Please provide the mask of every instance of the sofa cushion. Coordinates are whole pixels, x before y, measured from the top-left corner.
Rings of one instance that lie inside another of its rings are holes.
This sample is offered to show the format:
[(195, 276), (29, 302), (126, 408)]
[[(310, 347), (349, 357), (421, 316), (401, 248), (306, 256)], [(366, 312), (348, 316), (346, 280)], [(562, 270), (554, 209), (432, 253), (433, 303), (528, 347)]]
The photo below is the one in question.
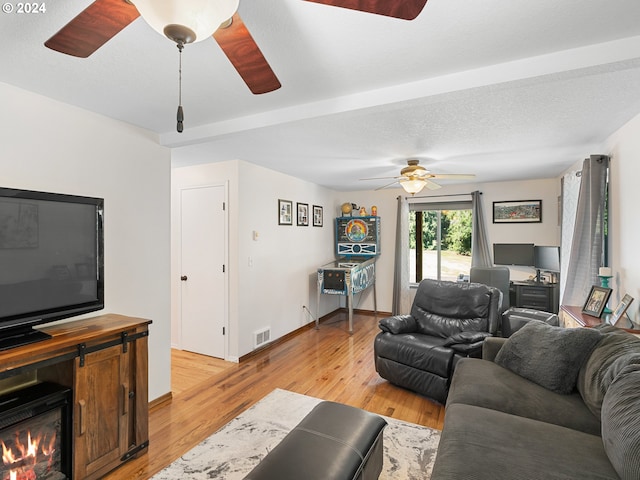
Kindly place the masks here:
[(492, 334), (488, 332), (467, 331), (463, 331), (455, 334), (447, 338), (443, 345), (445, 346), (449, 346), (461, 344), (472, 344), (483, 341), (485, 339), (492, 336)]
[(601, 338), (601, 333), (597, 330), (586, 328), (569, 329), (551, 326), (541, 321), (533, 320), (512, 335), (505, 343), (497, 355), (495, 361), (498, 365), (502, 366), (556, 393), (567, 394), (571, 393), (575, 387), (579, 371), (585, 361)]
[(457, 403), (479, 406), (566, 427), (596, 435), (600, 435), (600, 418), (593, 415), (577, 392), (569, 395), (557, 394), (506, 369), (490, 361), (477, 359), (461, 359), (456, 365), (447, 402), (447, 406)]
[(491, 331), (488, 318), (492, 310), (497, 316), (497, 305), (499, 297), (499, 291), (485, 285), (470, 283), (460, 283), (425, 279), (420, 283), (411, 310), (411, 316), (416, 319), (418, 332), (424, 334), (446, 338), (459, 332), (468, 330), (479, 331)]
[(406, 333), (411, 333), (417, 331), (417, 325), (415, 319), (410, 315), (398, 315), (384, 318), (379, 321), (379, 328), (384, 332), (388, 332), (393, 334)]
[(600, 437), (555, 425), (480, 407), (462, 404), (448, 405), (431, 480), (487, 480), (517, 480), (620, 479), (607, 457)]
[(581, 369), (577, 381), (577, 388), (587, 406), (595, 415), (600, 416), (602, 402), (607, 389), (613, 380), (626, 365), (640, 362), (640, 339), (620, 329), (607, 325), (596, 327), (602, 334), (602, 338)]
[(604, 397), (602, 405), (602, 437), (605, 450), (613, 466), (623, 480), (636, 480), (640, 478), (640, 365), (630, 365), (623, 369), (610, 385)]

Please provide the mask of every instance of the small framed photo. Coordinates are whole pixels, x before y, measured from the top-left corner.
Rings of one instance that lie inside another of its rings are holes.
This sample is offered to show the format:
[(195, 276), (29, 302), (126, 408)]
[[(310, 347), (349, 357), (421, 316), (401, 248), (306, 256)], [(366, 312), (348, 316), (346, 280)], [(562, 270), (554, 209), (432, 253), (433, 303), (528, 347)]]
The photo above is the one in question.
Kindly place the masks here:
[(600, 318), (603, 312), (607, 302), (612, 292), (612, 288), (607, 288), (593, 285), (581, 312), (599, 318)]
[(309, 205), (305, 203), (301, 203), (297, 202), (297, 226), (309, 226)]
[(313, 205), (313, 226), (316, 227), (322, 227), (323, 225), (323, 206)]
[(542, 223), (542, 210), (541, 208), (542, 200), (520, 200), (518, 201), (505, 201), (493, 202), (493, 223)]
[(292, 218), (292, 201), (280, 199), (278, 201), (278, 225), (293, 225)]
[(614, 310), (610, 318), (609, 319), (609, 323), (614, 326), (623, 316), (627, 310), (634, 299), (630, 295), (626, 294), (624, 296)]

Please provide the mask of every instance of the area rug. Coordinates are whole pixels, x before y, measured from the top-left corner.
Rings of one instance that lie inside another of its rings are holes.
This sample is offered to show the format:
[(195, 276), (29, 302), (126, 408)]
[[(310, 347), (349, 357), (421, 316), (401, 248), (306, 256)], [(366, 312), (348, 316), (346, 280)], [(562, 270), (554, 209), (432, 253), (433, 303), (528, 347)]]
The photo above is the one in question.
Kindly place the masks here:
[[(208, 480), (213, 479), (242, 480), (260, 460), (284, 438), (320, 400), (315, 398), (280, 389), (276, 389), (249, 409), (243, 413), (153, 477), (152, 480), (170, 480), (181, 479)], [(383, 470), (379, 478), (383, 480), (401, 479), (406, 480), (429, 479), (440, 436), (439, 431), (425, 427), (384, 417), (388, 424), (384, 431), (384, 461)]]

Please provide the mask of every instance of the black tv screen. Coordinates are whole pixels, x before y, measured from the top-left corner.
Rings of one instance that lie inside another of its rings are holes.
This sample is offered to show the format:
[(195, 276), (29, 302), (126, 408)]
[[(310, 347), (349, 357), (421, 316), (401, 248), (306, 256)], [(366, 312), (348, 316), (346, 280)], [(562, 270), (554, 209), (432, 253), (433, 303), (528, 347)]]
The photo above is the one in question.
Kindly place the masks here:
[(560, 272), (560, 247), (556, 246), (535, 246), (534, 253), (534, 267), (537, 269), (552, 272)]
[(528, 266), (530, 267), (534, 265), (534, 244), (522, 243), (505, 243), (501, 244), (493, 244), (494, 256), (494, 264), (499, 265)]
[(97, 310), (104, 308), (103, 199), (5, 188), (0, 188), (0, 349), (43, 339), (40, 331), (33, 330), (33, 326)]

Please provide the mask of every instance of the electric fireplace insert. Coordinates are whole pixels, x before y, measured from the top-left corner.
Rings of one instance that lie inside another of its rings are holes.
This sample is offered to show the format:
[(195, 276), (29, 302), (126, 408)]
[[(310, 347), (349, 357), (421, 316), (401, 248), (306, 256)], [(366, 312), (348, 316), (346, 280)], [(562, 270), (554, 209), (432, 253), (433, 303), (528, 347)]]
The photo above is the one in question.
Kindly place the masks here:
[(0, 480), (71, 480), (71, 435), (72, 431), (71, 402), (71, 389), (52, 383), (43, 382), (0, 396), (0, 445), (2, 449), (2, 463), (0, 467)]

